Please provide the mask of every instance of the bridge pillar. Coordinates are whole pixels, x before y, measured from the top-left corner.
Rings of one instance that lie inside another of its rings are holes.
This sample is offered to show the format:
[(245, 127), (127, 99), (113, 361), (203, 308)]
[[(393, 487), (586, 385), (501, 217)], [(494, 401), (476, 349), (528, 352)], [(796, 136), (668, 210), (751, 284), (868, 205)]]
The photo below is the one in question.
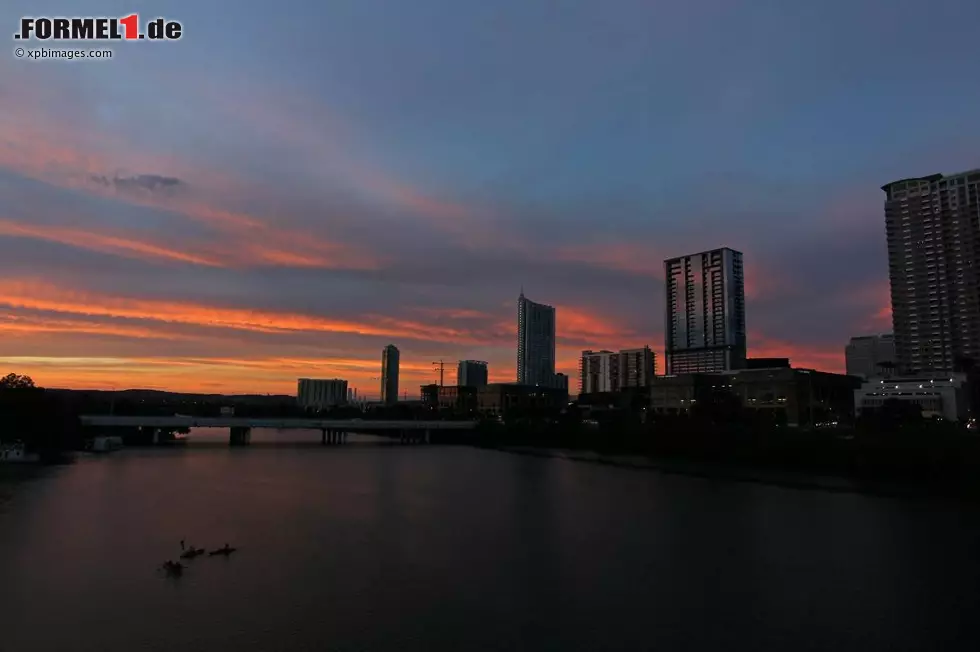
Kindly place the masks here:
[(343, 443), (346, 438), (346, 433), (340, 430), (328, 429), (321, 429), (322, 434), (321, 439), (322, 444), (338, 444)]
[(245, 446), (250, 442), (251, 428), (247, 427), (230, 427), (230, 446)]
[(424, 432), (424, 437), (423, 442), (428, 445), (431, 441), (431, 436), (430, 429), (426, 428)]

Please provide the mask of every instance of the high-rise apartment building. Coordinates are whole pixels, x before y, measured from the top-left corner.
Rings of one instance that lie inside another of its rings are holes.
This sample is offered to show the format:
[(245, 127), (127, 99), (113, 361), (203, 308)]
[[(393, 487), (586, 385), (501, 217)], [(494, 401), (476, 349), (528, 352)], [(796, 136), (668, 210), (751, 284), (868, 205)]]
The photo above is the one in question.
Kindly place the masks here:
[(640, 387), (647, 387), (651, 385), (656, 372), (656, 357), (654, 352), (646, 346), (641, 348), (627, 349), (619, 351), (620, 361), (620, 371), (621, 379), (620, 384), (621, 388)]
[(457, 386), (479, 387), (488, 385), (488, 362), (471, 360), (462, 360), (458, 362), (457, 379)]
[(554, 307), (533, 302), (526, 298), (522, 290), (519, 298), (518, 307), (517, 381), (519, 384), (552, 387), (555, 382), (556, 336), (556, 313)]
[(382, 355), (381, 394), (381, 402), (388, 405), (396, 404), (398, 400), (399, 368), (400, 353), (398, 348), (391, 344), (383, 348)]
[(582, 352), (580, 367), (580, 393), (585, 394), (611, 392), (618, 391), (619, 371), (619, 355), (609, 350), (593, 351), (587, 350)]
[(846, 374), (868, 379), (890, 374), (895, 363), (895, 354), (894, 337), (891, 333), (890, 334), (876, 335), (852, 337), (845, 350)]
[(656, 368), (655, 355), (649, 347), (614, 352), (606, 350), (598, 351), (583, 351), (580, 363), (580, 394), (608, 392), (617, 392), (630, 387), (646, 387), (652, 383)]
[(746, 355), (745, 299), (742, 254), (727, 247), (664, 261), (666, 298), (665, 348), (666, 374), (709, 373), (743, 368)]
[(980, 362), (980, 169), (948, 176), (939, 174), (897, 181), (881, 186), (885, 194), (885, 214), (896, 363), (902, 374), (945, 373), (956, 370), (966, 358)]

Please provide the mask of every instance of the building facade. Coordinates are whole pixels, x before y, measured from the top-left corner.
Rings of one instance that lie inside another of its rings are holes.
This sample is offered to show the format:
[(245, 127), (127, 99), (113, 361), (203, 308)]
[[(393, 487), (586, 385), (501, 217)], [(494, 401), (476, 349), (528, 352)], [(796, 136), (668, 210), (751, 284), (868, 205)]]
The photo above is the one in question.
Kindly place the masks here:
[(399, 349), (392, 344), (385, 346), (382, 352), (381, 397), (382, 404), (391, 405), (397, 403), (398, 399), (399, 381), (399, 372), (400, 354)]
[(852, 337), (845, 349), (846, 374), (856, 376), (866, 379), (892, 375), (895, 364), (895, 352), (894, 337), (891, 333), (890, 334), (876, 335)]
[(853, 392), (856, 410), (858, 416), (867, 411), (880, 409), (885, 403), (891, 400), (913, 403), (921, 407), (924, 418), (938, 417), (951, 421), (966, 421), (969, 413), (969, 390), (965, 376), (957, 373), (939, 378), (909, 378), (868, 380)]
[(509, 413), (557, 413), (567, 405), (567, 392), (557, 388), (551, 387), (496, 383), (477, 388), (477, 408), (481, 413), (503, 415)]
[(476, 411), (478, 386), (442, 386), (435, 384), (423, 385), (420, 390), (422, 403), (427, 407), (442, 410), (448, 410), (460, 413), (467, 414)]
[(665, 346), (666, 374), (709, 373), (738, 369), (743, 366), (746, 354), (745, 298), (742, 254), (729, 248), (723, 248), (664, 261), (666, 300)]
[(725, 395), (735, 398), (742, 409), (761, 421), (793, 427), (816, 427), (849, 422), (854, 416), (854, 391), (861, 385), (861, 379), (852, 376), (785, 367), (774, 367), (709, 374), (684, 374), (658, 377), (651, 388), (650, 405), (654, 412), (664, 414), (691, 414), (698, 407)]
[(580, 364), (580, 394), (588, 394), (612, 392), (618, 390), (619, 372), (619, 355), (609, 350), (594, 351), (587, 350), (582, 352)]
[(522, 291), (519, 298), (518, 307), (517, 380), (517, 384), (550, 387), (555, 383), (556, 333), (556, 313), (554, 307), (534, 302), (526, 298)]
[(608, 350), (596, 351), (582, 351), (579, 370), (580, 381), (579, 386), (580, 394), (585, 394), (618, 392), (627, 388), (647, 387), (652, 383), (656, 370), (655, 353), (648, 347), (613, 352)]
[(298, 379), (297, 402), (300, 407), (319, 410), (347, 404), (348, 398), (348, 381), (340, 379), (305, 379)]
[(946, 374), (962, 366), (962, 360), (980, 361), (980, 169), (949, 176), (939, 174), (897, 181), (881, 186), (885, 194), (885, 215), (896, 364), (902, 375)]
[(569, 377), (565, 374), (560, 372), (555, 374), (553, 387), (563, 393), (567, 400), (569, 392)]
[(647, 387), (651, 385), (656, 374), (656, 356), (649, 346), (639, 348), (622, 350), (619, 352), (620, 360), (619, 364), (621, 377), (620, 388)]
[(463, 360), (458, 362), (457, 377), (457, 386), (462, 386), (477, 387), (486, 385), (488, 382), (488, 363), (483, 361), (467, 360)]

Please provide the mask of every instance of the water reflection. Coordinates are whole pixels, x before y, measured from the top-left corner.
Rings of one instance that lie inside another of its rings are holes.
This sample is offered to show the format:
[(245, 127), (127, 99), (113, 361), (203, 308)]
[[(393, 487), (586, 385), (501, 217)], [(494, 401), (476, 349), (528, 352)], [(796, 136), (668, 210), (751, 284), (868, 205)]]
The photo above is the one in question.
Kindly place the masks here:
[[(391, 650), (602, 650), (679, 649), (974, 650), (980, 641), (972, 610), (980, 601), (980, 526), (974, 509), (720, 482), (464, 448), (372, 445), (260, 445), (255, 446), (243, 449), (193, 443), (185, 450), (133, 450), (46, 471), (27, 481), (0, 480), (8, 501), (0, 506), (0, 611), (5, 617), (0, 649), (20, 652), (63, 649), (100, 651), (326, 649)], [(155, 572), (160, 562), (177, 554), (180, 540), (212, 548), (227, 542), (242, 548), (232, 557), (194, 560), (180, 580), (166, 581)]]

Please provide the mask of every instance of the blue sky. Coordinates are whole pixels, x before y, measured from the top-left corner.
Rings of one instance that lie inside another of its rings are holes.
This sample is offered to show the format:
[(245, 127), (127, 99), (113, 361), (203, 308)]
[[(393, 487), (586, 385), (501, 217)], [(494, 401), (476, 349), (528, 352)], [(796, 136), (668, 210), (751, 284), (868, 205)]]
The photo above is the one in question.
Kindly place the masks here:
[(12, 35), (21, 16), (162, 16), (182, 22), (185, 36), (176, 43), (111, 43), (111, 61), (0, 59), (0, 327), (0, 356), (11, 371), (32, 372), (43, 385), (97, 386), (109, 383), (232, 391), (289, 391), (296, 376), (346, 376), (370, 393), (384, 343), (400, 345), (409, 389), (432, 378), (431, 359), (486, 358), (497, 380), (513, 376), (516, 297), (522, 283), (531, 299), (558, 306), (559, 366), (571, 374), (580, 349), (663, 344), (662, 259), (721, 245), (744, 250), (747, 265), (749, 346), (755, 354), (790, 354), (798, 364), (840, 371), (848, 337), (890, 328), (880, 184), (899, 178), (980, 167), (978, 4), (967, 0), (823, 2), (642, 1), (473, 3), (444, 0), (298, 2), (56, 2), (7, 0), (0, 17)]

